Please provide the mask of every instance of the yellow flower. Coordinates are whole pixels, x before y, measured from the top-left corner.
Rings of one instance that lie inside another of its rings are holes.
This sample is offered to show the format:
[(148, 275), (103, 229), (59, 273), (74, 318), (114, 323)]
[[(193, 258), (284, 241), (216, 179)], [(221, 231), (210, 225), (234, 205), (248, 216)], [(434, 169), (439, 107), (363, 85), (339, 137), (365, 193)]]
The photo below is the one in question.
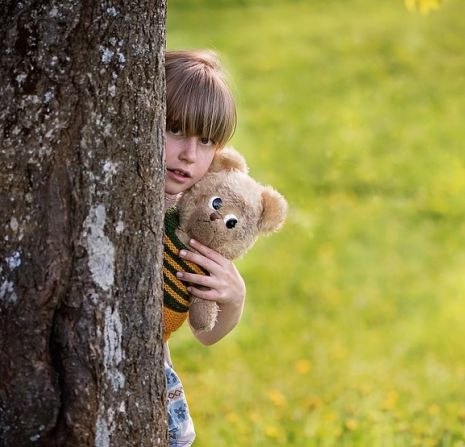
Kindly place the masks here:
[(270, 390), (268, 393), (268, 398), (275, 406), (280, 407), (284, 407), (287, 405), (287, 401), (285, 396), (279, 391), (274, 389), (275, 390)]
[(226, 420), (231, 423), (234, 423), (238, 421), (239, 420), (239, 416), (235, 413), (234, 412), (230, 412), (226, 414)]
[(331, 411), (327, 413), (326, 413), (324, 417), (324, 420), (327, 422), (332, 422), (336, 420), (337, 416), (337, 414), (335, 412)]
[(304, 375), (310, 372), (312, 367), (312, 365), (310, 361), (306, 359), (301, 359), (297, 361), (296, 361), (294, 365), (295, 371), (299, 374)]
[(357, 429), (359, 425), (357, 420), (353, 418), (349, 418), (345, 423), (346, 428), (351, 431), (353, 431)]
[(431, 416), (435, 416), (439, 414), (439, 409), (438, 405), (434, 404), (433, 404), (428, 407), (428, 412)]
[(433, 10), (438, 9), (442, 0), (405, 0), (405, 4), (408, 10), (411, 11), (419, 10), (421, 13), (426, 14)]
[(396, 405), (398, 401), (399, 397), (398, 393), (394, 390), (391, 390), (387, 395), (383, 403), (382, 408), (386, 410), (392, 410)]
[(280, 434), (280, 433), (279, 429), (275, 426), (271, 425), (267, 425), (269, 426), (265, 427), (265, 432), (266, 436), (272, 438), (276, 439), (279, 438)]
[(261, 415), (258, 412), (254, 411), (250, 411), (249, 414), (250, 419), (255, 423), (257, 423), (261, 421), (262, 419)]

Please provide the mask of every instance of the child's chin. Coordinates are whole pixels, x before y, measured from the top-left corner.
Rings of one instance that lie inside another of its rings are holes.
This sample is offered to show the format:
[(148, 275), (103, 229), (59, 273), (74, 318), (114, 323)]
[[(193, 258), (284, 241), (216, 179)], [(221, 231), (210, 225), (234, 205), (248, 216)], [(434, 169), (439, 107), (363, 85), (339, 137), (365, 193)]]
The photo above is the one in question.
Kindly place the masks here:
[(185, 191), (189, 187), (184, 187), (184, 185), (167, 185), (166, 183), (165, 188), (165, 193), (169, 195), (176, 195), (181, 193)]

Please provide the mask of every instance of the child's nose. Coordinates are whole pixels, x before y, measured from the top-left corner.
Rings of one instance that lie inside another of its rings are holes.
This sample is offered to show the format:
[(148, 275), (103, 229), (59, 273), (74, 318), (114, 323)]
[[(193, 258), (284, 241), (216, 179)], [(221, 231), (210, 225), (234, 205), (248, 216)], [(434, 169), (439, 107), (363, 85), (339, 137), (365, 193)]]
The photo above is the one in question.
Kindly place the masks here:
[(185, 160), (190, 162), (194, 162), (196, 159), (197, 139), (194, 137), (188, 137), (184, 139), (183, 144), (183, 150), (182, 155)]

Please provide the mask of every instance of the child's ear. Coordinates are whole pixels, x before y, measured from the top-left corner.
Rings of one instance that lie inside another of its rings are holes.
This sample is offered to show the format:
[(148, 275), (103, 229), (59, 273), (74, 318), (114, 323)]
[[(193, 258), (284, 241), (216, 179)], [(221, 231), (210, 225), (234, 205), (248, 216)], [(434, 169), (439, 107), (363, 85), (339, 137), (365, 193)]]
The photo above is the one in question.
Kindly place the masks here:
[(276, 231), (281, 228), (287, 216), (288, 205), (284, 197), (270, 186), (265, 186), (261, 195), (263, 211), (258, 224), (259, 231), (265, 233)]
[(238, 152), (232, 148), (226, 146), (225, 148), (218, 150), (215, 155), (211, 165), (208, 172), (217, 172), (225, 170), (227, 171), (235, 169), (246, 173), (248, 172), (248, 168), (245, 160), (243, 156)]

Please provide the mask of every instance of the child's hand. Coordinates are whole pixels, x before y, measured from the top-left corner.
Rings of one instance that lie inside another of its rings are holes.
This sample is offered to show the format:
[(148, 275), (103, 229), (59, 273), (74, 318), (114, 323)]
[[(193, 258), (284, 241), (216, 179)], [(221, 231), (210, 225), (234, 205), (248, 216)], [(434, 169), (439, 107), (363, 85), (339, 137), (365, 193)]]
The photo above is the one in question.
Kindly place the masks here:
[(191, 239), (190, 246), (197, 251), (196, 253), (186, 250), (183, 258), (188, 260), (198, 265), (208, 271), (209, 275), (200, 275), (182, 272), (181, 280), (190, 282), (189, 292), (195, 297), (216, 301), (220, 308), (218, 320), (212, 331), (205, 333), (196, 334), (197, 338), (205, 344), (210, 344), (214, 343), (226, 335), (238, 322), (241, 316), (245, 298), (246, 290), (244, 282), (240, 274), (235, 266), (232, 262), (213, 250), (203, 245), (197, 241)]
[(215, 301), (219, 304), (234, 304), (241, 305), (245, 296), (245, 284), (236, 267), (232, 262), (213, 250), (203, 245), (199, 241), (191, 240), (189, 245), (198, 252), (185, 251), (183, 258), (196, 264), (209, 272), (209, 276), (182, 272), (182, 280), (194, 284), (189, 287), (189, 292), (196, 297)]

